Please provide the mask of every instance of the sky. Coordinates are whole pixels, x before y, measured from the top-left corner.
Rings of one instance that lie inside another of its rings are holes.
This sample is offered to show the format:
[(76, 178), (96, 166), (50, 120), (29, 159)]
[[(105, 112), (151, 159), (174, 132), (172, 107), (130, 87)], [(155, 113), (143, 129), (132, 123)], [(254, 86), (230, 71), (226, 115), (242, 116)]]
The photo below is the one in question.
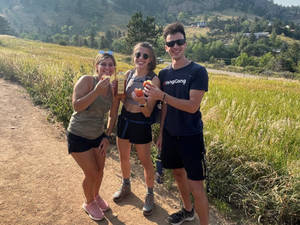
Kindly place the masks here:
[(274, 3), (285, 6), (300, 6), (300, 0), (273, 0), (274, 2)]

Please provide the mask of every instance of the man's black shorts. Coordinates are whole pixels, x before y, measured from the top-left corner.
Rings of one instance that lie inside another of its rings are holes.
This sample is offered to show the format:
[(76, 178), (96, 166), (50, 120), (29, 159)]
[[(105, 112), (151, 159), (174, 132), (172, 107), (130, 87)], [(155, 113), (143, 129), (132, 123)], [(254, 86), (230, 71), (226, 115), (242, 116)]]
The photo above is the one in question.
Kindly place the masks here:
[(206, 176), (205, 171), (204, 159), (205, 149), (203, 135), (203, 133), (195, 135), (189, 136), (171, 136), (166, 129), (163, 130), (162, 151), (161, 155), (163, 167), (168, 169), (172, 169), (185, 168), (187, 175), (190, 180), (204, 180)]

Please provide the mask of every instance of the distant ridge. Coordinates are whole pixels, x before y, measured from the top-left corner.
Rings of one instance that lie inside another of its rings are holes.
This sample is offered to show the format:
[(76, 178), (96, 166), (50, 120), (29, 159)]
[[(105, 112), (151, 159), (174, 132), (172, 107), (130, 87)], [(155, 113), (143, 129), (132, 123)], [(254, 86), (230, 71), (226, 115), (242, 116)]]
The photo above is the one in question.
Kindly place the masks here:
[(114, 27), (125, 28), (128, 21), (133, 13), (140, 10), (145, 15), (154, 16), (159, 23), (163, 24), (171, 22), (177, 19), (178, 14), (181, 12), (189, 17), (201, 15), (212, 15), (215, 13), (221, 14), (226, 10), (231, 10), (238, 12), (242, 15), (252, 15), (269, 19), (279, 19), (283, 21), (293, 21), (300, 24), (300, 7), (285, 7), (275, 4), (269, 0), (172, 0), (96, 0), (35, 0), (0, 0), (0, 15), (3, 15), (9, 22), (12, 28), (19, 33), (35, 33), (38, 35), (51, 35), (62, 31), (68, 35), (73, 34), (80, 34), (87, 33), (92, 29), (100, 31), (105, 31)]

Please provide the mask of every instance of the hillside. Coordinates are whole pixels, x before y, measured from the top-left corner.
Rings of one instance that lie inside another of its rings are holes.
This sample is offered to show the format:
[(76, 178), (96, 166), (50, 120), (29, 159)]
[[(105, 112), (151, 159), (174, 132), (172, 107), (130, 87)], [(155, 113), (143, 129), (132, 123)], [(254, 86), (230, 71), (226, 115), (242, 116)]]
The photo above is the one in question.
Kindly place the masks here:
[(164, 24), (176, 20), (180, 11), (189, 17), (200, 15), (211, 15), (217, 12), (220, 13), (229, 9), (238, 12), (242, 15), (251, 14), (258, 17), (262, 16), (269, 19), (279, 19), (284, 21), (291, 20), (300, 24), (300, 7), (283, 7), (275, 4), (271, 1), (267, 0), (212, 0), (208, 1), (202, 0), (146, 0), (142, 1), (134, 0), (129, 0), (125, 1), (121, 0), (56, 0), (51, 1), (45, 0), (0, 0), (0, 15), (4, 16), (18, 33), (28, 33), (47, 36), (59, 32), (63, 29), (66, 34), (81, 34), (86, 33), (93, 28), (98, 31), (105, 31), (114, 26), (125, 28), (131, 15), (136, 11), (140, 11), (145, 15), (155, 16), (158, 22)]

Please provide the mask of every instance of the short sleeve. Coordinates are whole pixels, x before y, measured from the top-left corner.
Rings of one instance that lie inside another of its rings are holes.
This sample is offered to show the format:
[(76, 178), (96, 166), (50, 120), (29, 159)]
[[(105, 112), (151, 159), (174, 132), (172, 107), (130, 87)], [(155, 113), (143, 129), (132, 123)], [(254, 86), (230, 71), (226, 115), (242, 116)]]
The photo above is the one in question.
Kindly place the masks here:
[(162, 90), (163, 90), (163, 85), (162, 85), (164, 81), (165, 77), (165, 70), (161, 70), (158, 75), (158, 77), (160, 81), (160, 85)]
[(199, 90), (203, 90), (207, 92), (208, 90), (208, 75), (207, 71), (204, 66), (203, 68), (202, 65), (199, 69), (198, 67), (194, 72), (193, 70), (193, 75), (190, 89)]

